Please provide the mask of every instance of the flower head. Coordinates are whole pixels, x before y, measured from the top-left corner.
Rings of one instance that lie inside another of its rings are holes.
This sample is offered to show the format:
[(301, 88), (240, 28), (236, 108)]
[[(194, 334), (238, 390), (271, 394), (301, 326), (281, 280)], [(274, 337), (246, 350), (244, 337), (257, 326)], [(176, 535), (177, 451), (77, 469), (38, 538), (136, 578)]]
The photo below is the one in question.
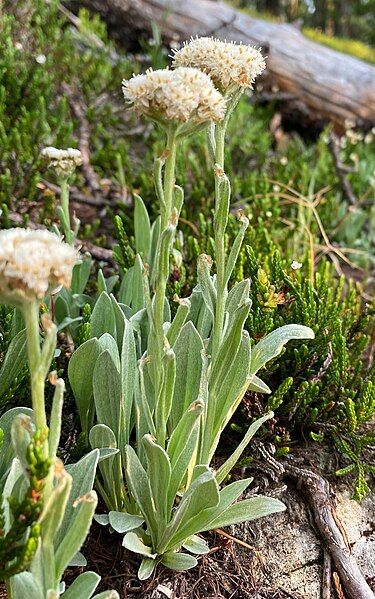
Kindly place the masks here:
[(182, 123), (189, 121), (199, 123), (211, 120), (218, 121), (224, 117), (225, 111), (225, 101), (220, 93), (215, 88), (211, 80), (208, 76), (197, 69), (181, 67), (174, 70), (165, 69), (154, 71), (150, 69), (144, 74), (134, 76), (129, 80), (123, 80), (123, 91), (125, 100), (132, 104), (135, 110), (140, 114), (164, 121), (176, 121)]
[(0, 300), (10, 304), (17, 305), (26, 301), (42, 300), (46, 294), (56, 292), (61, 286), (69, 287), (71, 280), (72, 270), (77, 260), (77, 252), (71, 247), (62, 241), (53, 233), (43, 230), (35, 230), (15, 228), (0, 231)]
[(41, 158), (47, 162), (48, 167), (51, 167), (55, 169), (56, 173), (59, 177), (67, 177), (71, 176), (77, 166), (82, 165), (82, 155), (79, 150), (71, 148), (65, 150), (52, 147), (46, 147), (41, 152)]
[(255, 79), (265, 68), (265, 61), (259, 49), (246, 45), (223, 41), (207, 37), (192, 39), (185, 43), (181, 49), (173, 50), (173, 64), (177, 67), (195, 67), (208, 74), (218, 89), (224, 92), (231, 86), (242, 88), (251, 88)]

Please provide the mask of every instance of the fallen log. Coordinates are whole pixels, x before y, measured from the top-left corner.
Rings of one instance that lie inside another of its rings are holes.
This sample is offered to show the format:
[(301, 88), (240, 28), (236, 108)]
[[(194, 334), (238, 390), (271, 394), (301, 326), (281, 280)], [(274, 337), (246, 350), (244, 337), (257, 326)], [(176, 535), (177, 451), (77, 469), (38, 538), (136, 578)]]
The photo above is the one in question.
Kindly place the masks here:
[(271, 23), (251, 17), (238, 11), (223, 3), (210, 0), (135, 0), (64, 0), (64, 4), (75, 12), (81, 5), (101, 14), (118, 38), (127, 43), (145, 31), (151, 32), (151, 22), (158, 24), (165, 40), (176, 44), (193, 36), (215, 36), (219, 38), (238, 41), (262, 47), (268, 58), (264, 85), (270, 89), (276, 86), (283, 95), (287, 95), (288, 108), (303, 114), (307, 120), (322, 122), (331, 121), (341, 128), (347, 118), (359, 126), (370, 127), (375, 123), (375, 67), (355, 58), (310, 41), (294, 25)]

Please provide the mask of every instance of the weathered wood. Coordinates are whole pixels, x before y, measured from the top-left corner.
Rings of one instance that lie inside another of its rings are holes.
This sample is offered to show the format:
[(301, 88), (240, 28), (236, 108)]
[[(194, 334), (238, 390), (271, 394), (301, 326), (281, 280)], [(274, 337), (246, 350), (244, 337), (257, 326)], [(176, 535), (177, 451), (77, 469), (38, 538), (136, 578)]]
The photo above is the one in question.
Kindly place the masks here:
[(219, 38), (238, 41), (262, 47), (268, 56), (265, 84), (278, 87), (281, 92), (295, 99), (287, 103), (314, 120), (330, 120), (342, 126), (346, 118), (354, 121), (361, 125), (372, 125), (375, 121), (375, 66), (310, 41), (294, 25), (270, 23), (244, 14), (223, 3), (210, 0), (65, 0), (64, 4), (74, 11), (81, 5), (100, 13), (119, 37), (128, 42), (142, 31), (151, 31), (151, 21), (158, 25), (165, 39), (176, 43), (196, 35), (215, 36)]

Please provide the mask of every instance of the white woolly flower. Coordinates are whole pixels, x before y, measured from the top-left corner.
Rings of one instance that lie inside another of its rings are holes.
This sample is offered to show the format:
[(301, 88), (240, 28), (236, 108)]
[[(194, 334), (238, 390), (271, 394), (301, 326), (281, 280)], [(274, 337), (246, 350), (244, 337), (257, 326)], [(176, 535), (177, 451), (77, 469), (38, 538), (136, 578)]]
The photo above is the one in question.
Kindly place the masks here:
[(293, 270), (298, 270), (302, 268), (303, 264), (295, 260), (293, 260), (291, 264), (292, 271)]
[(208, 76), (197, 69), (189, 68), (178, 68), (174, 70), (165, 69), (154, 71), (150, 69), (144, 74), (134, 76), (129, 80), (123, 80), (123, 91), (125, 100), (132, 104), (137, 112), (158, 120), (183, 122), (192, 121), (198, 123), (211, 120), (218, 121), (224, 117), (225, 111), (225, 101), (220, 93), (215, 88), (211, 80)]
[(68, 177), (73, 173), (76, 167), (82, 164), (82, 155), (79, 150), (71, 148), (65, 150), (52, 147), (46, 147), (41, 152), (41, 158), (46, 161), (48, 166), (54, 168), (58, 177)]
[(71, 247), (62, 241), (54, 234), (45, 230), (35, 230), (15, 228), (0, 231), (0, 301), (11, 304), (17, 305), (25, 301), (42, 300), (46, 294), (56, 292), (61, 286), (69, 287), (71, 282), (72, 270), (77, 260), (77, 252)]
[(207, 37), (201, 37), (185, 42), (182, 48), (173, 50), (173, 65), (177, 67), (196, 67), (209, 75), (219, 90), (225, 91), (231, 86), (243, 88), (251, 88), (255, 79), (265, 68), (265, 61), (259, 49), (246, 45), (223, 41)]

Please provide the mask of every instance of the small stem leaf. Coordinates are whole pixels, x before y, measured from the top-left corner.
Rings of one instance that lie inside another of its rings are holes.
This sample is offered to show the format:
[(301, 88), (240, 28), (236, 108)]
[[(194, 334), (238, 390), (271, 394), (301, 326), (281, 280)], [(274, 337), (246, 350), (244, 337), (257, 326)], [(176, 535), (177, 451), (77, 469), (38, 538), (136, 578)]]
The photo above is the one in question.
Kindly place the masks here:
[(198, 280), (205, 304), (213, 317), (215, 310), (216, 304), (217, 294), (212, 278), (210, 274), (210, 270), (212, 265), (212, 261), (211, 257), (206, 255), (207, 254), (202, 254), (198, 260), (198, 267), (197, 271), (198, 275)]
[(145, 205), (140, 195), (134, 194), (134, 231), (136, 252), (141, 255), (147, 260), (150, 251), (151, 241), (151, 229), (149, 216)]
[(97, 337), (98, 338), (105, 333), (109, 333), (116, 340), (116, 320), (110, 296), (106, 292), (102, 292), (96, 303), (91, 316), (90, 325), (90, 332), (91, 338)]
[(166, 452), (154, 440), (150, 434), (143, 436), (143, 445), (145, 449), (148, 465), (148, 475), (150, 483), (151, 493), (153, 498), (159, 525), (163, 530), (169, 518), (168, 501), (168, 495), (167, 491), (169, 487), (172, 472), (170, 460)]

